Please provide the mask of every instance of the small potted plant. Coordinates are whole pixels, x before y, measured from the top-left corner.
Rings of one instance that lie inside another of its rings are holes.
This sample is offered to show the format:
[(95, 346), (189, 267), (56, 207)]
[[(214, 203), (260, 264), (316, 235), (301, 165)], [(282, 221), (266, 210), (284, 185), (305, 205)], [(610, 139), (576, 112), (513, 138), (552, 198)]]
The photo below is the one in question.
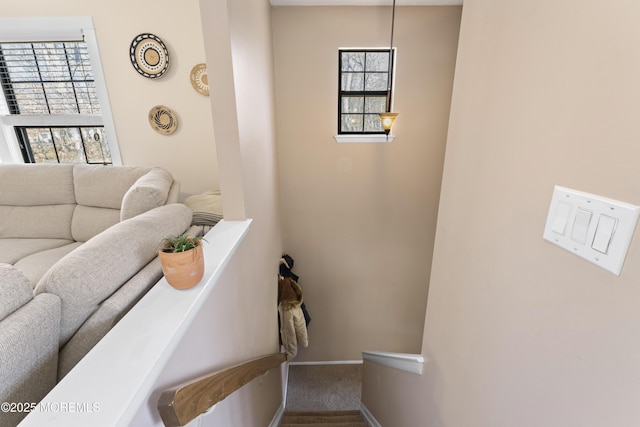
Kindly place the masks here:
[(204, 261), (202, 247), (203, 238), (184, 235), (174, 235), (165, 237), (161, 243), (158, 252), (164, 275), (168, 283), (176, 289), (188, 289), (198, 284), (201, 280), (204, 274)]

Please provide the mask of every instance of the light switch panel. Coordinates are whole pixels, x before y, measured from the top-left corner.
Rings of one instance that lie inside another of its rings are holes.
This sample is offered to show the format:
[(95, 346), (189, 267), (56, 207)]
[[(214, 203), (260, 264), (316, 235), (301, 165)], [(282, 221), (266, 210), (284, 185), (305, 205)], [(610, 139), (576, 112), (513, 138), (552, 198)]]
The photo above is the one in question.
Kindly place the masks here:
[(619, 276), (640, 214), (640, 207), (611, 199), (558, 186), (555, 186), (543, 235), (544, 239), (561, 247)]

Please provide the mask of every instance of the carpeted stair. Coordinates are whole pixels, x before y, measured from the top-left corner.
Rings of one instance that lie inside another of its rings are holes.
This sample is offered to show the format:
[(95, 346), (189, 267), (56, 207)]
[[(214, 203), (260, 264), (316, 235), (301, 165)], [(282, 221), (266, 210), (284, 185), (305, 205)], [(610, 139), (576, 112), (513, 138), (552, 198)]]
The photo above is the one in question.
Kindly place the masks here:
[(307, 427), (311, 426), (318, 427), (368, 427), (359, 410), (349, 410), (347, 411), (301, 411), (285, 412), (279, 427)]

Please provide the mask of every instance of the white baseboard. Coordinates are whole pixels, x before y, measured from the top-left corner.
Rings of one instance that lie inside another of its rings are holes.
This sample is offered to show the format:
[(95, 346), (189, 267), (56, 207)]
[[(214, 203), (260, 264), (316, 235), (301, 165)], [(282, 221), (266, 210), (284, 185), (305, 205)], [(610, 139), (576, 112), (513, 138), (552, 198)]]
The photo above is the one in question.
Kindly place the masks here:
[(281, 366), (281, 370), (282, 392), (282, 397), (283, 401), (282, 405), (286, 408), (286, 402), (288, 390), (289, 367), (289, 362), (284, 362)]
[(361, 403), (361, 405), (360, 410), (367, 423), (368, 423), (370, 427), (382, 427), (381, 425), (376, 419), (373, 415), (363, 403)]
[(285, 411), (285, 407), (283, 402), (283, 404), (281, 404), (277, 411), (268, 427), (278, 427)]
[(341, 361), (318, 361), (296, 362), (290, 362), (291, 367), (292, 366), (301, 365), (346, 365), (361, 364), (364, 362), (361, 360), (345, 360)]

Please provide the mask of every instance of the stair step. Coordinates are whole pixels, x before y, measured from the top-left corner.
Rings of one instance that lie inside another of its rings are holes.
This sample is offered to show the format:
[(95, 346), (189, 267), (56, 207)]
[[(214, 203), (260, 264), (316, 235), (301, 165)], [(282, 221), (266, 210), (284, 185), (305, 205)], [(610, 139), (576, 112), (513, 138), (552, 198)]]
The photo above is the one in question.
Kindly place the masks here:
[(361, 418), (361, 413), (357, 410), (344, 410), (340, 411), (288, 411), (284, 413), (284, 417), (356, 417)]
[(354, 410), (352, 411), (307, 411), (285, 412), (285, 413), (279, 426), (286, 427), (307, 427), (311, 425), (318, 427), (368, 427), (359, 411)]
[(289, 417), (284, 417), (283, 422), (289, 423), (310, 424), (324, 422), (358, 422), (363, 420), (361, 416), (291, 416)]
[(369, 427), (367, 423), (363, 421), (359, 422), (335, 423), (334, 422), (318, 423), (301, 423), (303, 424), (295, 423), (297, 424), (281, 423), (280, 426), (283, 427), (307, 427), (311, 426), (318, 427)]

